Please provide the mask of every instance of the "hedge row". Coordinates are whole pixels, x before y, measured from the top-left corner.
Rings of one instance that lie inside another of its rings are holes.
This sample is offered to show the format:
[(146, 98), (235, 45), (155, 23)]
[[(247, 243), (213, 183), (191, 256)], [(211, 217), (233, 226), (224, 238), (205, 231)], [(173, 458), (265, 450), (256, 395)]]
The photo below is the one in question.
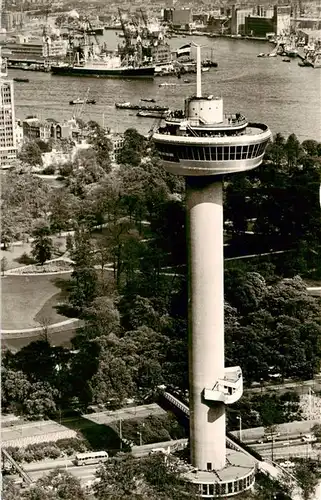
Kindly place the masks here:
[(66, 439), (61, 439), (55, 442), (51, 442), (31, 444), (24, 448), (12, 447), (7, 448), (8, 453), (13, 457), (13, 459), (19, 463), (26, 462), (40, 461), (46, 458), (53, 459), (65, 456), (71, 456), (77, 453), (88, 451), (91, 447), (87, 441), (76, 438), (68, 438)]

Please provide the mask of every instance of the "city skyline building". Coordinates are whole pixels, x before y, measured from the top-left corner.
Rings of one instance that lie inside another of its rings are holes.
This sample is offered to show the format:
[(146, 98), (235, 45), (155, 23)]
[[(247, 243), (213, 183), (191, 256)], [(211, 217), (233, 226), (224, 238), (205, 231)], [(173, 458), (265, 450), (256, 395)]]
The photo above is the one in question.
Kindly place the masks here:
[(245, 117), (239, 113), (225, 115), (223, 107), (223, 97), (203, 96), (201, 88), (201, 48), (195, 44), (197, 51), (197, 87), (195, 95), (185, 100), (185, 115), (184, 119), (166, 118), (165, 123), (152, 136), (164, 167), (168, 172), (184, 176), (186, 180), (186, 200), (188, 240), (189, 332), (190, 430), (191, 463), (196, 469), (189, 479), (198, 485), (200, 496), (211, 499), (221, 495), (234, 495), (251, 487), (255, 479), (255, 465), (244, 453), (226, 449), (226, 432), (225, 405), (235, 403), (243, 393), (242, 367), (225, 367), (224, 358), (224, 292), (223, 219), (223, 176), (254, 169), (260, 165), (271, 133), (267, 125), (256, 123), (248, 123)]
[(1, 53), (1, 48), (0, 51), (0, 167), (3, 168), (9, 166), (16, 159), (17, 149), (16, 143), (15, 124), (14, 93), (14, 88), (13, 81), (8, 79), (7, 68), (6, 62), (2, 60)]

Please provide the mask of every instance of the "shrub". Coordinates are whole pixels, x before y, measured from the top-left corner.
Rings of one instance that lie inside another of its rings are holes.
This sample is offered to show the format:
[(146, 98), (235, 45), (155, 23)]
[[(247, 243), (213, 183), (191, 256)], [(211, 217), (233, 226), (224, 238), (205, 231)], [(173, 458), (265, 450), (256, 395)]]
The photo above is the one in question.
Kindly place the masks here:
[(20, 256), (20, 257), (16, 259), (17, 262), (21, 264), (27, 265), (34, 264), (35, 262), (35, 260), (30, 255), (25, 252)]
[(45, 167), (42, 172), (43, 175), (51, 175), (55, 174), (56, 169), (55, 166), (51, 165), (50, 165), (46, 167)]
[(54, 459), (58, 458), (61, 454), (61, 450), (57, 447), (53, 445), (52, 446), (48, 446), (43, 449), (44, 456), (49, 458)]

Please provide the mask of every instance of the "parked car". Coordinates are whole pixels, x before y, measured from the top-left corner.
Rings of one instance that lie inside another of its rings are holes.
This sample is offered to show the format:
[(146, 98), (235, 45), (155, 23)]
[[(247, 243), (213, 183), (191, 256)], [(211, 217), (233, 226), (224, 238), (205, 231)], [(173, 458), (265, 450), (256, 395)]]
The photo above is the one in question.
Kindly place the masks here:
[(295, 463), (288, 460), (285, 461), (280, 463), (279, 462), (279, 466), (285, 468), (291, 468), (295, 467)]
[(301, 441), (309, 443), (312, 443), (317, 441), (317, 438), (312, 434), (306, 434), (302, 436)]

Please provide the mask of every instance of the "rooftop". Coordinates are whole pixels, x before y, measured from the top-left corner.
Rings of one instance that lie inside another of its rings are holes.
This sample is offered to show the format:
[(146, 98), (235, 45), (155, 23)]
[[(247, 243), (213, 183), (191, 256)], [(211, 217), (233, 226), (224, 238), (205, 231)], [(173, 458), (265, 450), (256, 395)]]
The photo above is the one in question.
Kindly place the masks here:
[(214, 471), (203, 471), (189, 472), (185, 474), (185, 477), (192, 482), (197, 483), (208, 484), (218, 482), (226, 482), (236, 480), (245, 477), (251, 473), (255, 467), (255, 460), (244, 454), (236, 451), (228, 451), (226, 457), (226, 465), (223, 469)]

